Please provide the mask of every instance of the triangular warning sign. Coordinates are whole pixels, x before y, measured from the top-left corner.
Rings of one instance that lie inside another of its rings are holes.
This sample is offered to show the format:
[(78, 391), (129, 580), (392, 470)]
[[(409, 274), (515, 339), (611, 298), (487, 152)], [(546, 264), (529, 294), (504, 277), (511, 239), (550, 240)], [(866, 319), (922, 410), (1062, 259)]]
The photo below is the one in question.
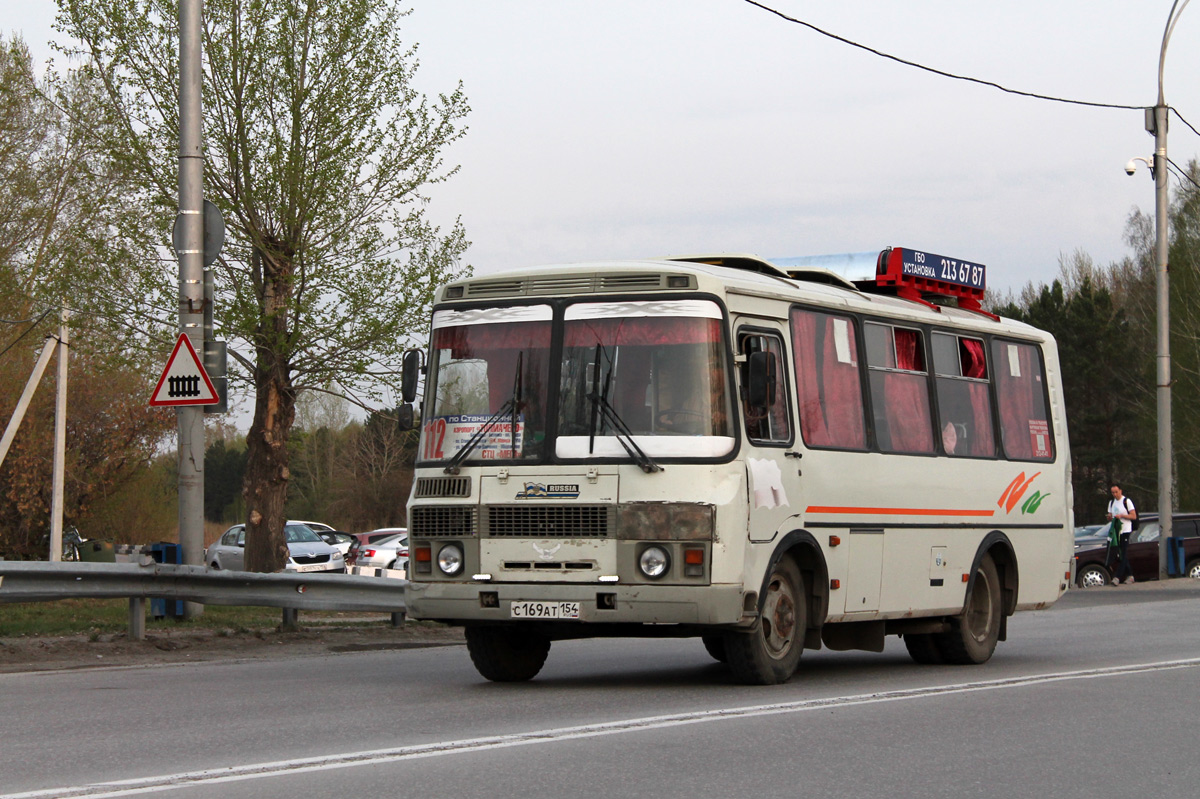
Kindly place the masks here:
[(218, 394), (186, 334), (181, 333), (154, 392), (149, 404), (155, 406), (211, 405), (219, 401)]

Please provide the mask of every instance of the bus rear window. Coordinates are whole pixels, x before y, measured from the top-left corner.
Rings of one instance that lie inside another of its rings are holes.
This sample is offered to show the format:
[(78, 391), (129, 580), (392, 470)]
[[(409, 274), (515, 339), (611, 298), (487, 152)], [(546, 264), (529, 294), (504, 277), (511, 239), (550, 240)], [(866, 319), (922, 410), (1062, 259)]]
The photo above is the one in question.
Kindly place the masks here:
[(1038, 349), (1033, 345), (996, 339), (992, 343), (992, 350), (1003, 444), (1005, 454), (1009, 459), (1020, 460), (1050, 461), (1054, 460), (1054, 446), (1046, 404), (1046, 389), (1043, 366)]

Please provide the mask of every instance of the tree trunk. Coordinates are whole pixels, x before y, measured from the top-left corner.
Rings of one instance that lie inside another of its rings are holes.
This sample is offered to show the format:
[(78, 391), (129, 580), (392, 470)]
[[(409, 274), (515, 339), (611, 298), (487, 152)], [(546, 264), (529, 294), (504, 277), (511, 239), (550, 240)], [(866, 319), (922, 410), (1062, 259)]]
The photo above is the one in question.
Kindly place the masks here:
[(255, 252), (253, 259), (262, 271), (262, 305), (264, 312), (257, 331), (257, 358), (255, 371), (256, 401), (254, 420), (247, 437), (247, 462), (243, 490), (247, 514), (245, 569), (256, 572), (279, 572), (287, 565), (288, 553), (284, 531), (288, 482), (290, 477), (288, 440), (295, 417), (295, 395), (286, 346), (290, 333), (288, 309), (291, 301), (291, 263), (283, 259), (275, 259)]
[(247, 513), (247, 528), (245, 558), (245, 570), (257, 572), (279, 572), (287, 564), (288, 554), (284, 532), (289, 466), (288, 438), (294, 415), (294, 393), (288, 381), (278, 381), (275, 375), (267, 374), (256, 380), (257, 397), (254, 420), (247, 437), (248, 456), (243, 491)]

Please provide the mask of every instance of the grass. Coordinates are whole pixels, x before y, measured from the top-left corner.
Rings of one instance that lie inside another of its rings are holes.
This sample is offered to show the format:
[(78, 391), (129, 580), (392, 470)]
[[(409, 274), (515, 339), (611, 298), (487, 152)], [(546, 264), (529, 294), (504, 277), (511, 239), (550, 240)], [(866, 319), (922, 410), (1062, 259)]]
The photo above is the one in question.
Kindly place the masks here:
[[(127, 631), (129, 601), (121, 599), (68, 599), (47, 602), (0, 604), (0, 638), (26, 636), (34, 637), (79, 634), (87, 634), (93, 641), (103, 634)], [(283, 615), (281, 609), (260, 607), (205, 606), (204, 612), (196, 618), (183, 620), (165, 619), (156, 621), (150, 613), (150, 603), (147, 603), (146, 630), (210, 630), (226, 634), (230, 631), (243, 632), (256, 629), (273, 629), (279, 626)], [(302, 611), (300, 618), (302, 623), (347, 619), (344, 623), (369, 625), (390, 623), (390, 615), (378, 614), (380, 622), (362, 621), (363, 617), (377, 614), (346, 614), (334, 612)]]

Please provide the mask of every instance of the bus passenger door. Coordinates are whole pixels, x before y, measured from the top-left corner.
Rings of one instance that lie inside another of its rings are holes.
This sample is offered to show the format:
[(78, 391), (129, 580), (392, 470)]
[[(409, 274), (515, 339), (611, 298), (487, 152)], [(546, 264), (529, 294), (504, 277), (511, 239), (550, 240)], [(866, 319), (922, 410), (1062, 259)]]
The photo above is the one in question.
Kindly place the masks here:
[(765, 542), (773, 540), (789, 519), (802, 513), (800, 490), (801, 467), (799, 452), (795, 451), (795, 435), (789, 410), (789, 392), (783, 334), (779, 326), (755, 319), (743, 321), (737, 329), (737, 346), (740, 384), (739, 397), (747, 443), (746, 456), (749, 497), (749, 537), (751, 541)]

